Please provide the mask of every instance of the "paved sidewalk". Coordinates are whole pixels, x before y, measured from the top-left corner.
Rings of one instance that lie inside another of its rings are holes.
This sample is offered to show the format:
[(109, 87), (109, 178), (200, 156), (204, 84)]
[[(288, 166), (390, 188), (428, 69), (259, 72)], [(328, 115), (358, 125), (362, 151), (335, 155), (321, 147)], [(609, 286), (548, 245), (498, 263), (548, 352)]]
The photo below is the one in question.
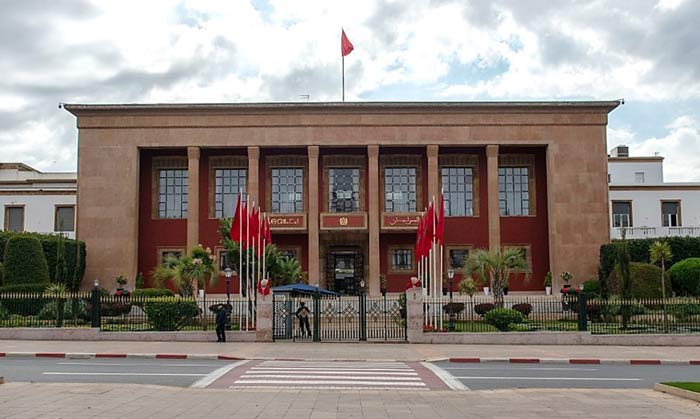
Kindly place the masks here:
[(100, 353), (123, 354), (155, 354), (222, 355), (235, 358), (252, 359), (304, 359), (327, 360), (381, 360), (420, 361), (456, 358), (498, 358), (575, 359), (660, 360), (679, 361), (700, 360), (700, 347), (609, 346), (507, 345), (394, 344), (370, 343), (300, 343), (278, 342), (273, 343), (243, 342), (228, 343), (176, 342), (89, 341), (54, 341), (0, 340), (0, 353), (22, 352), (47, 353)]
[(178, 389), (166, 387), (114, 384), (44, 384), (12, 383), (0, 385), (0, 416), (10, 419), (31, 418), (125, 418), (133, 419), (188, 418), (308, 418), (316, 419), (333, 418), (508, 418), (535, 419), (558, 418), (624, 418), (695, 419), (700, 417), (700, 404), (650, 390), (608, 390), (537, 389), (460, 392), (434, 392), (358, 391), (324, 392), (315, 391)]

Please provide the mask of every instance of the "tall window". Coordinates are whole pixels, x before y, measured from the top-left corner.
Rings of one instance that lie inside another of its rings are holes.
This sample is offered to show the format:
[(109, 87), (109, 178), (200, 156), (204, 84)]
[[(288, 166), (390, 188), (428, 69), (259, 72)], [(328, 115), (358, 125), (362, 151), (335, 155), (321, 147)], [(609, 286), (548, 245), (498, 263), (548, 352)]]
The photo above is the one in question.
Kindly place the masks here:
[(187, 169), (161, 169), (159, 172), (159, 218), (187, 218), (188, 208), (188, 173)]
[(329, 212), (355, 212), (359, 211), (360, 172), (359, 168), (329, 168), (329, 181), (328, 185), (329, 193), (328, 200), (329, 198)]
[(272, 190), (271, 197), (273, 213), (298, 213), (303, 212), (303, 168), (272, 168)]
[(416, 169), (412, 167), (389, 167), (385, 169), (385, 212), (415, 212), (417, 205), (416, 182)]
[(59, 232), (67, 232), (74, 231), (75, 217), (75, 206), (57, 206), (55, 213), (55, 226), (54, 231)]
[(228, 218), (233, 217), (236, 209), (236, 205), (239, 192), (241, 192), (243, 201), (245, 201), (246, 193), (246, 169), (215, 169), (215, 214), (216, 218)]
[(680, 202), (676, 201), (668, 201), (666, 202), (662, 202), (662, 214), (663, 218), (662, 222), (664, 227), (676, 227), (681, 225), (680, 208)]
[(646, 183), (645, 182), (645, 173), (643, 172), (635, 172), (635, 183), (640, 184)]
[(444, 167), (441, 169), (442, 181), (442, 185), (445, 201), (445, 216), (469, 216), (473, 215), (473, 189), (472, 167)]
[(500, 215), (505, 216), (526, 216), (530, 214), (529, 179), (529, 171), (528, 167), (499, 167), (499, 207)]
[(5, 208), (5, 218), (4, 227), (5, 231), (20, 232), (24, 231), (24, 207), (20, 206), (9, 206)]
[(612, 201), (613, 223), (613, 227), (632, 227), (632, 208), (630, 202), (626, 202)]
[(413, 250), (406, 248), (391, 249), (391, 269), (395, 271), (411, 271), (413, 268)]
[(459, 270), (464, 268), (465, 262), (469, 255), (469, 247), (459, 247), (457, 248), (448, 248), (448, 265), (450, 269)]

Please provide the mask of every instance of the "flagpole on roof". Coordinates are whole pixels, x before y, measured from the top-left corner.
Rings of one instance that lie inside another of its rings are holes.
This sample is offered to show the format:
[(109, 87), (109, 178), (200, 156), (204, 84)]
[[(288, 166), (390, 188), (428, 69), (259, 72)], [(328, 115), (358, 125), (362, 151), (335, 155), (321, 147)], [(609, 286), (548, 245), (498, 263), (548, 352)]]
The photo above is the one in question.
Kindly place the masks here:
[(354, 46), (347, 37), (345, 33), (343, 28), (341, 26), (341, 54), (342, 76), (342, 101), (345, 102), (345, 88), (344, 65), (344, 57), (349, 54), (354, 50)]

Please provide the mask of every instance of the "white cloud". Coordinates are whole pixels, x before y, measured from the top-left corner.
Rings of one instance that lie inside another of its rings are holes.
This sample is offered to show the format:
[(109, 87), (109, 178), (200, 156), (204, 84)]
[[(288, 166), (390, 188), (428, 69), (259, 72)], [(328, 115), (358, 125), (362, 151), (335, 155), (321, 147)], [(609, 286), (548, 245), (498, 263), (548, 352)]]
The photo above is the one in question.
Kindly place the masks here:
[(669, 130), (668, 134), (662, 137), (653, 137), (642, 141), (634, 148), (637, 155), (653, 155), (658, 152), (665, 157), (664, 166), (664, 180), (668, 182), (685, 182), (689, 181), (700, 182), (700, 161), (697, 156), (700, 149), (700, 119), (696, 116), (685, 115), (677, 118), (666, 126)]

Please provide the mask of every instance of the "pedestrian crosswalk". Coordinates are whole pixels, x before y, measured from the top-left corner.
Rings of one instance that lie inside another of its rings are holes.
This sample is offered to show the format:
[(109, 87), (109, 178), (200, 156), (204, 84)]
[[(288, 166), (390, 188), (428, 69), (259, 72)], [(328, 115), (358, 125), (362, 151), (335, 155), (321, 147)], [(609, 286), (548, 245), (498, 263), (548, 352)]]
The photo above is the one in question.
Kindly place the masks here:
[(250, 364), (228, 382), (228, 388), (234, 389), (269, 388), (299, 389), (360, 390), (429, 390), (434, 383), (432, 379), (425, 380), (426, 375), (433, 375), (418, 363), (388, 362), (283, 361), (259, 361)]

